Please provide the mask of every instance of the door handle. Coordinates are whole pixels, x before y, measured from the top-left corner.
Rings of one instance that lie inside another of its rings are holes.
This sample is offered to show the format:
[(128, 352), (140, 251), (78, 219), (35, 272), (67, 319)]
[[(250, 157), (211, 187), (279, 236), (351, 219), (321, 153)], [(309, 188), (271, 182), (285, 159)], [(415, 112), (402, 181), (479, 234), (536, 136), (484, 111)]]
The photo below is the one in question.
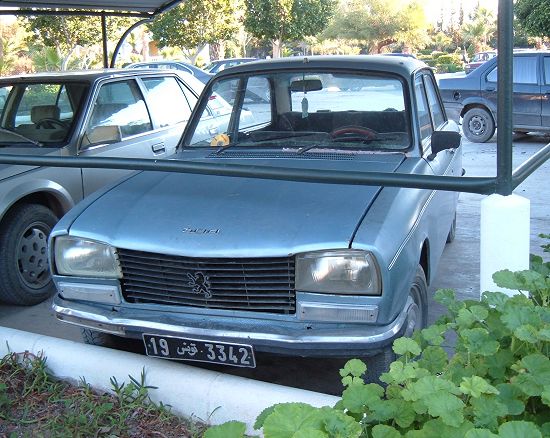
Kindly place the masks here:
[(152, 152), (156, 154), (166, 152), (165, 144), (163, 143), (152, 144)]
[(486, 89), (486, 91), (492, 92), (496, 90), (496, 87), (491, 86), (487, 86)]

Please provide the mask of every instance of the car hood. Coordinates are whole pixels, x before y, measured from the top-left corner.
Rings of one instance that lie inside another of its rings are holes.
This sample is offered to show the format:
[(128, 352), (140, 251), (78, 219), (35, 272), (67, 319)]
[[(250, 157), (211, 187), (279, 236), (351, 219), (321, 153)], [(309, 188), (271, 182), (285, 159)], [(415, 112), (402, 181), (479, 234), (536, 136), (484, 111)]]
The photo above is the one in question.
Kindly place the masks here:
[[(57, 156), (61, 154), (60, 149), (56, 148), (22, 147), (0, 147), (0, 160), (3, 155), (22, 155), (43, 156), (50, 155)], [(31, 170), (40, 166), (32, 166), (0, 163), (0, 181)]]
[[(70, 234), (109, 243), (121, 248), (195, 257), (241, 257), (286, 256), (295, 253), (320, 249), (349, 247), (357, 226), (381, 189), (371, 186), (326, 184), (247, 178), (155, 172), (142, 172), (127, 180), (89, 205), (70, 227)], [(394, 172), (404, 160), (403, 154), (386, 155), (382, 154), (361, 163), (360, 169), (367, 171)], [(302, 160), (298, 166), (327, 170), (352, 170), (348, 162)], [(298, 167), (295, 160), (280, 160), (275, 165), (282, 167)], [(248, 160), (245, 164), (260, 164), (254, 160)]]

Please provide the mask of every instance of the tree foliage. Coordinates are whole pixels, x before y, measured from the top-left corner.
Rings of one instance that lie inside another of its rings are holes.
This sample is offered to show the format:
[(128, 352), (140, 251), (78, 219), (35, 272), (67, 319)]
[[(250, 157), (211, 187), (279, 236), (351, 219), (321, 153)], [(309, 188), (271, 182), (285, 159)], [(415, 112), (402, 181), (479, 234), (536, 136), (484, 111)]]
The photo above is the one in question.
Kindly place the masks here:
[(400, 43), (414, 49), (422, 48), (430, 41), (427, 32), (428, 25), (422, 5), (415, 1), (405, 0), (344, 0), (340, 5), (338, 13), (324, 35), (327, 39), (341, 38), (358, 41), (371, 53), (380, 53), (386, 46), (396, 43)]
[(550, 8), (547, 0), (517, 0), (515, 6), (515, 13), (517, 20), (521, 26), (529, 35), (537, 37), (550, 37)]
[(476, 53), (491, 48), (491, 41), (497, 29), (496, 26), (496, 20), (491, 11), (486, 8), (478, 7), (474, 11), (470, 18), (470, 21), (463, 26), (462, 33), (464, 40), (472, 45)]
[(244, 25), (247, 32), (261, 40), (266, 40), (277, 44), (281, 42), (299, 40), (318, 34), (325, 28), (333, 13), (336, 0), (245, 0), (246, 10)]
[(179, 47), (188, 53), (199, 51), (208, 44), (213, 44), (232, 39), (238, 30), (237, 10), (240, 2), (233, 0), (202, 0), (184, 2), (178, 6), (160, 15), (149, 27), (153, 34), (153, 39), (158, 42), (160, 47), (174, 46)]
[[(62, 61), (62, 69), (67, 68), (69, 59), (79, 48), (100, 45), (102, 41), (101, 24), (101, 17), (67, 16), (22, 16), (17, 18), (29, 34), (28, 41), (29, 46), (36, 48), (55, 48), (57, 55)], [(122, 17), (108, 17), (106, 21), (108, 38), (114, 41), (118, 41), (124, 31), (136, 20)]]

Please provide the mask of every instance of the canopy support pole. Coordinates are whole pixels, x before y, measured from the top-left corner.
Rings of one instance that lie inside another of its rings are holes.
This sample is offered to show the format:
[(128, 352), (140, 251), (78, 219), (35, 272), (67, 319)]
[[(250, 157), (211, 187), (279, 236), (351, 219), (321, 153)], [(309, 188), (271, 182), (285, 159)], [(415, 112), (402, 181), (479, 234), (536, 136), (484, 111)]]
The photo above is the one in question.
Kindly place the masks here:
[(110, 64), (110, 68), (114, 68), (115, 66), (116, 59), (121, 48), (125, 40), (130, 33), (139, 26), (153, 21), (153, 18), (147, 18), (139, 21), (135, 23), (127, 29), (119, 40), (113, 52)]

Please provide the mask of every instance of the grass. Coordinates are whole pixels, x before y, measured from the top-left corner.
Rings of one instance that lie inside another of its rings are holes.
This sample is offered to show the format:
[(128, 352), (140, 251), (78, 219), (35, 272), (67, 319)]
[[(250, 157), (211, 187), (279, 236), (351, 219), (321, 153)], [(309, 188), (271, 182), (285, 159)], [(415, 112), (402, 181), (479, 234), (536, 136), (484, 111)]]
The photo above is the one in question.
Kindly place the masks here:
[(183, 419), (171, 413), (169, 406), (161, 404), (157, 405), (150, 400), (148, 391), (154, 387), (145, 386), (145, 375), (143, 371), (139, 380), (130, 376), (130, 383), (118, 383), (115, 378), (111, 378), (112, 393), (97, 393), (83, 379), (77, 386), (55, 378), (48, 373), (45, 358), (27, 353), (10, 353), (0, 360), (0, 437), (12, 438), (19, 437), (110, 437), (153, 437), (157, 438), (172, 437), (201, 437), (207, 427), (202, 422)]

